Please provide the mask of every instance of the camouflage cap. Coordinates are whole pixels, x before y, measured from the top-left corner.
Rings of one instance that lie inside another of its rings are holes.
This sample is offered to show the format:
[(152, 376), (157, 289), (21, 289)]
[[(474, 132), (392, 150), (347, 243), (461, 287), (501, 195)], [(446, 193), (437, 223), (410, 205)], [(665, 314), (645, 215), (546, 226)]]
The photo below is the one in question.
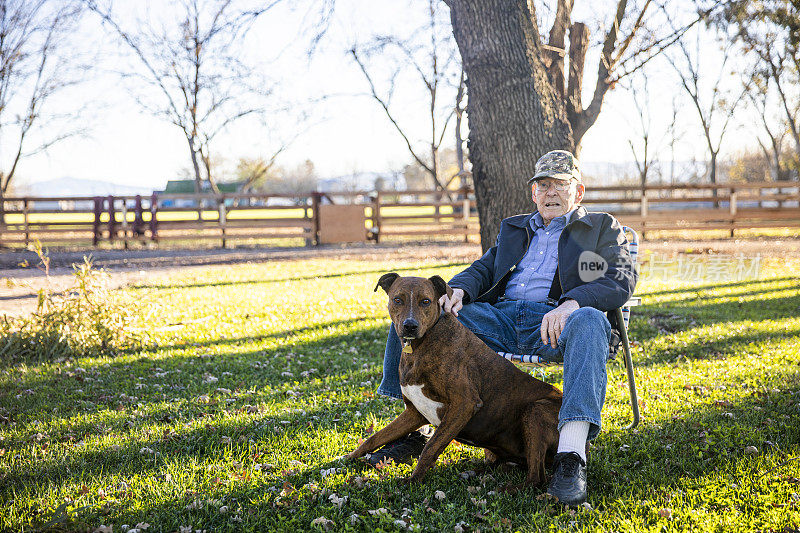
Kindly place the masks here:
[(528, 184), (539, 179), (548, 177), (567, 180), (574, 179), (580, 184), (582, 180), (578, 161), (571, 152), (563, 150), (555, 150), (547, 153), (538, 160), (535, 166), (535, 175), (528, 180)]

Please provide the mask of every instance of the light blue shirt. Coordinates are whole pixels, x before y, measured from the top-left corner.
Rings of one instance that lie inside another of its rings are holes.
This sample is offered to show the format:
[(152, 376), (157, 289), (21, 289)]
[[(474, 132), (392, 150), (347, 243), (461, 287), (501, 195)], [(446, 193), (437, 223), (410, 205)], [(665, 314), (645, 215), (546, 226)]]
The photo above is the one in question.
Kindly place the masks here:
[(569, 218), (575, 210), (575, 208), (564, 215), (554, 218), (546, 228), (539, 211), (531, 218), (530, 223), (533, 233), (529, 247), (525, 255), (511, 274), (505, 290), (505, 296), (510, 299), (543, 302), (547, 300), (553, 281), (558, 264), (558, 242), (561, 234)]

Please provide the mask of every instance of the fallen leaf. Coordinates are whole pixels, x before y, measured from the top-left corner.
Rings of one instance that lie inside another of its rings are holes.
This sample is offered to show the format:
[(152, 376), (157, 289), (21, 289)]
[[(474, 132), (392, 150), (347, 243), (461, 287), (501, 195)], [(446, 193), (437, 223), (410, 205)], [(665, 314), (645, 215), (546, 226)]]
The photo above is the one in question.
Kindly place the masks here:
[(311, 526), (318, 526), (322, 527), (326, 531), (330, 530), (334, 524), (332, 520), (330, 520), (323, 516), (321, 516), (311, 521)]

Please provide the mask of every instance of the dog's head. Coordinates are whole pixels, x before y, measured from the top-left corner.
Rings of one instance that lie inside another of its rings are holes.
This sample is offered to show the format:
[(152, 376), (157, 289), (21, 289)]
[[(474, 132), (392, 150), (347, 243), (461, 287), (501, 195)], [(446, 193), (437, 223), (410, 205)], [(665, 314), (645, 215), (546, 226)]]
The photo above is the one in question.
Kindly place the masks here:
[(434, 276), (430, 278), (412, 277), (402, 277), (395, 273), (390, 273), (382, 275), (375, 288), (376, 292), (379, 286), (386, 292), (389, 298), (388, 307), (390, 316), (398, 335), (403, 339), (409, 340), (421, 338), (436, 321), (440, 313), (439, 298), (445, 294), (451, 294), (452, 290), (440, 276)]

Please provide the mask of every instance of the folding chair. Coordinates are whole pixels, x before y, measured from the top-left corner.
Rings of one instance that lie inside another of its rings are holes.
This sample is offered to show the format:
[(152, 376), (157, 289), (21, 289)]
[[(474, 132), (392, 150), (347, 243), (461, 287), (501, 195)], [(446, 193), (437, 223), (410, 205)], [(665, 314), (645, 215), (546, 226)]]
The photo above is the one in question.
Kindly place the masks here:
[[(640, 415), (638, 403), (638, 397), (633, 368), (629, 339), (627, 333), (630, 315), (630, 307), (641, 305), (641, 298), (634, 296), (627, 301), (624, 306), (608, 313), (610, 321), (618, 334), (623, 351), (623, 357), (627, 375), (633, 419), (626, 429), (633, 429), (640, 423)], [(499, 352), (499, 355), (512, 362), (540, 368), (560, 364), (555, 362), (545, 361), (534, 355), (522, 355)], [(635, 268), (637, 261), (639, 240), (638, 235), (632, 228), (623, 227), (624, 233), (630, 233), (631, 237), (628, 241), (628, 247), (632, 261), (632, 268)], [(611, 354), (609, 360), (615, 359), (616, 349)]]

